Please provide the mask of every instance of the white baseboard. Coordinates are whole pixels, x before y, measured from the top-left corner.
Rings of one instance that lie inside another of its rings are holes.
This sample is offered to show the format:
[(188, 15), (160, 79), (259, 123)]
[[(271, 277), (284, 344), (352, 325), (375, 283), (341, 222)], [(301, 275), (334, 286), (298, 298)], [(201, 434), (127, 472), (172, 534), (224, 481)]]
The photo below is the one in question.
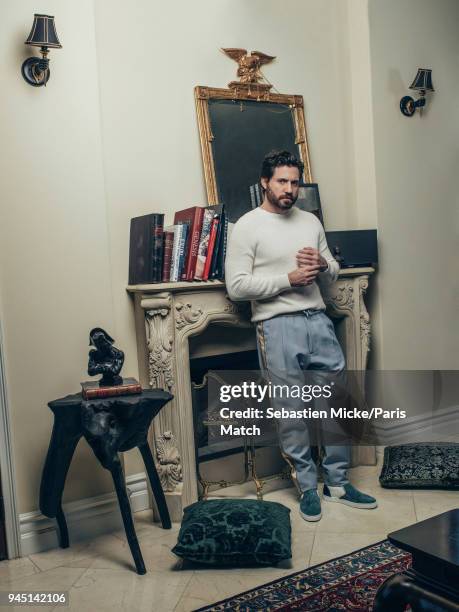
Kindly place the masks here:
[[(81, 540), (87, 539), (123, 528), (122, 520), (115, 492), (104, 495), (80, 500), (63, 505), (63, 508), (68, 526), (70, 543)], [(57, 526), (55, 519), (49, 519), (37, 511), (20, 514), (20, 532), (21, 556), (25, 556), (59, 546)], [(149, 508), (149, 497), (145, 472), (126, 477), (126, 484), (130, 500), (132, 512), (137, 512)]]
[(126, 484), (130, 498), (131, 509), (133, 513), (151, 508), (148, 490), (146, 474), (143, 472), (126, 477)]

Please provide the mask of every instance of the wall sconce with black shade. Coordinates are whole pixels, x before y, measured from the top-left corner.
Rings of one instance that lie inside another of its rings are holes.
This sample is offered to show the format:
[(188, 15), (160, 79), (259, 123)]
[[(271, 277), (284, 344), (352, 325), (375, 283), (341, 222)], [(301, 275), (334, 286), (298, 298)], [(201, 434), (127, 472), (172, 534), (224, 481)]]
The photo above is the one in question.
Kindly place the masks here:
[(49, 15), (35, 14), (31, 31), (25, 43), (25, 44), (33, 46), (41, 47), (42, 58), (36, 57), (30, 57), (23, 62), (21, 70), (23, 77), (27, 83), (35, 87), (46, 85), (50, 75), (48, 55), (49, 48), (62, 48), (57, 35), (54, 22), (54, 17)]
[(432, 69), (418, 69), (417, 75), (409, 88), (419, 92), (419, 98), (415, 101), (411, 96), (404, 96), (400, 101), (400, 109), (403, 115), (409, 117), (413, 116), (417, 108), (423, 109), (421, 108), (425, 106), (426, 101), (425, 96), (426, 92), (431, 92), (435, 91), (432, 84)]

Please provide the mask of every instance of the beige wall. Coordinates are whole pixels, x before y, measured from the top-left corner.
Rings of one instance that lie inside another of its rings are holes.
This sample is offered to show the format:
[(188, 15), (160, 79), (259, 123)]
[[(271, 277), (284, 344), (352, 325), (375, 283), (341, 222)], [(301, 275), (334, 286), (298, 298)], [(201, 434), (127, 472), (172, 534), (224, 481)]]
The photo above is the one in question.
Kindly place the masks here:
[[(459, 192), (457, 188), (457, 176), (459, 165), (459, 123), (455, 102), (459, 93), (459, 75), (457, 59), (459, 55), (459, 3), (455, 0), (370, 0), (369, 7), (377, 195), (377, 212), (381, 263), (379, 277), (383, 343), (379, 363), (384, 369), (459, 369), (459, 329), (457, 322), (459, 299), (458, 248), (459, 244)], [(406, 94), (419, 66), (433, 69), (433, 84), (436, 89), (422, 115), (405, 118), (398, 109), (400, 98)]]
[[(127, 354), (124, 375), (138, 375), (132, 306), (126, 292), (129, 218), (152, 211), (165, 211), (168, 223), (174, 210), (206, 202), (193, 96), (195, 84), (225, 86), (235, 75), (235, 64), (218, 51), (221, 46), (248, 47), (279, 56), (264, 72), (281, 92), (304, 95), (313, 176), (320, 184), (326, 224), (329, 229), (379, 226), (381, 239), (382, 314), (373, 339), (385, 367), (457, 366), (457, 339), (451, 329), (459, 293), (451, 259), (437, 263), (440, 255), (451, 252), (457, 203), (454, 170), (457, 165), (457, 124), (452, 124), (457, 81), (454, 58), (458, 56), (454, 33), (457, 2), (442, 0), (433, 2), (376, 0), (370, 4), (370, 29), (368, 25), (367, 0), (199, 0), (189, 3), (138, 0), (127, 8), (121, 0), (48, 0), (40, 10), (54, 14), (63, 49), (50, 52), (52, 76), (47, 88), (36, 90), (22, 82), (19, 65), (30, 52), (22, 43), (29, 31), (36, 4), (9, 0), (3, 8), (0, 36), (2, 94), (0, 121), (1, 139), (0, 315), (5, 331), (6, 366), (21, 513), (36, 509), (40, 474), (53, 421), (45, 402), (78, 389), (78, 382), (86, 378), (87, 332), (94, 324), (108, 327)], [(439, 91), (424, 118), (403, 119), (396, 107), (419, 63), (431, 64)], [(67, 501), (111, 491), (111, 483), (83, 443), (68, 479)], [(140, 472), (142, 465), (131, 452), (126, 461), (127, 473)], [(439, 255), (432, 261), (427, 244)], [(425, 183), (415, 183), (419, 176), (426, 177)], [(403, 318), (396, 312), (402, 303)]]
[[(34, 51), (22, 44), (30, 30), (37, 2), (25, 1), (4, 3), (0, 25), (0, 79), (2, 86), (0, 125), (2, 147), (0, 154), (1, 192), (0, 271), (1, 315), (5, 338), (6, 372), (13, 430), (13, 438), (20, 513), (37, 509), (40, 475), (51, 431), (52, 415), (46, 405), (48, 401), (79, 390), (79, 381), (85, 378), (89, 328), (102, 324), (113, 330), (114, 314), (101, 147), (98, 88), (92, 0), (77, 2), (47, 0), (42, 10), (56, 15), (56, 26), (64, 49), (50, 51), (52, 76), (47, 87), (36, 89), (26, 84), (20, 73), (21, 62)], [(111, 486), (102, 470), (92, 470), (96, 460), (82, 443), (70, 474), (66, 500), (75, 499), (110, 490)]]

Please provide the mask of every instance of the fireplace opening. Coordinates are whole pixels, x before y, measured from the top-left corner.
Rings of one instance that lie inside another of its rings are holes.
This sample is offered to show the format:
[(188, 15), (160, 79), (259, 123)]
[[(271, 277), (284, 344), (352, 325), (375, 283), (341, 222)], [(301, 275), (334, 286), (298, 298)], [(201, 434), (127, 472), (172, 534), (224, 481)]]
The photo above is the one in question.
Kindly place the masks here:
[(206, 424), (209, 418), (208, 389), (209, 375), (219, 376), (218, 372), (232, 370), (249, 371), (258, 370), (258, 358), (256, 349), (194, 359), (190, 359), (190, 370), (193, 404), (193, 417), (195, 433), (196, 461), (200, 463), (242, 452), (244, 447), (244, 441), (242, 437), (233, 437), (229, 439), (220, 439), (214, 435)]
[[(221, 383), (228, 383), (224, 377), (228, 375), (228, 371), (248, 372), (259, 372), (259, 364), (257, 350), (247, 342), (235, 345), (239, 350), (190, 358), (190, 370), (195, 446), (196, 472), (205, 498), (210, 486), (218, 484), (218, 488), (253, 480), (253, 474), (263, 480), (282, 475), (284, 478), (288, 472), (279, 450), (277, 433), (274, 425), (258, 439), (247, 436), (219, 436), (219, 425), (212, 424), (212, 420), (218, 413), (218, 407), (209, 407), (208, 385), (211, 378)], [(203, 354), (202, 344), (194, 347), (195, 353)], [(245, 339), (249, 330), (238, 330), (245, 333)], [(218, 325), (219, 330), (228, 329)], [(225, 342), (227, 349), (232, 345)], [(257, 493), (260, 486), (257, 482)]]

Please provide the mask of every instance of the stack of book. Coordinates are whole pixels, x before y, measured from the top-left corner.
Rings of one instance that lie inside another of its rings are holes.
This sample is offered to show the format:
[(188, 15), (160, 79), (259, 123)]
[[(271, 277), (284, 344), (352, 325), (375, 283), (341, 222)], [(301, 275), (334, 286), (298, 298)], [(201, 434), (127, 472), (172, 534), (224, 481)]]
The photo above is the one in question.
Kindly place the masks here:
[(129, 266), (129, 285), (136, 284), (201, 280), (223, 280), (228, 230), (228, 225), (223, 204), (206, 207), (196, 206), (176, 212), (173, 225), (164, 228), (164, 213), (154, 213), (131, 219)]

